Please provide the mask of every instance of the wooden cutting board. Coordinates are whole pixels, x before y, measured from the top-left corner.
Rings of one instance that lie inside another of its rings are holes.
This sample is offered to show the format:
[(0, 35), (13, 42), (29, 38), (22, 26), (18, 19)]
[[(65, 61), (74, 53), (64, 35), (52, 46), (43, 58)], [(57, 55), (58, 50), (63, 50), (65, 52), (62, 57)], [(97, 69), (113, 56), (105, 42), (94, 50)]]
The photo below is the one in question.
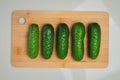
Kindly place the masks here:
[[(109, 39), (109, 18), (108, 13), (104, 12), (90, 12), (72, 11), (14, 11), (12, 17), (12, 65), (16, 67), (29, 67), (54, 68), (103, 68), (107, 67), (108, 63), (108, 51), (109, 47), (108, 43)], [(55, 41), (53, 53), (52, 57), (48, 60), (43, 59), (43, 58), (41, 55), (41, 36), (40, 39), (40, 48), (38, 57), (35, 59), (30, 59), (27, 54), (27, 42), (28, 28), (30, 24), (34, 23), (38, 24), (40, 29), (40, 34), (41, 32), (42, 26), (47, 23), (48, 23), (52, 24), (55, 30), (55, 40), (56, 38), (56, 29), (58, 24), (62, 22), (68, 24), (70, 31), (69, 46), (68, 53), (67, 57), (63, 60), (59, 59), (56, 54), (56, 49), (55, 44), (56, 46), (56, 41), (54, 40)], [(72, 54), (71, 49), (71, 27), (74, 22), (80, 22), (84, 23), (85, 27), (86, 27), (86, 31), (84, 43), (84, 57), (82, 61), (78, 62), (74, 60), (73, 59), (71, 55)], [(91, 22), (96, 22), (100, 24), (102, 33), (101, 36), (101, 43), (100, 52), (98, 57), (96, 60), (92, 60), (88, 57), (87, 48), (87, 28), (89, 23), (93, 23)], [(24, 18), (25, 19), (25, 23), (24, 24), (20, 24), (19, 22), (20, 18)]]

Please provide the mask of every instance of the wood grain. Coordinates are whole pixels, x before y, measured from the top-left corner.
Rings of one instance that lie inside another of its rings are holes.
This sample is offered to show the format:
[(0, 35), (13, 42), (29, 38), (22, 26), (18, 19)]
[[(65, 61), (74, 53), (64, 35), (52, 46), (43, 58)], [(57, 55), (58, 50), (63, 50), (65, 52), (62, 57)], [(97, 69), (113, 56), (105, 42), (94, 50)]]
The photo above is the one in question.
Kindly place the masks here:
[[(12, 17), (12, 65), (16, 67), (37, 67), (46, 68), (44, 67), (51, 68), (104, 68), (108, 66), (108, 51), (109, 47), (108, 43), (109, 39), (109, 17), (107, 13), (105, 12), (90, 12), (72, 11), (14, 11)], [(30, 59), (27, 54), (27, 42), (28, 28), (30, 24), (34, 23), (38, 24), (40, 29), (40, 34), (41, 32), (42, 26), (47, 23), (49, 23), (53, 25), (55, 32), (55, 40), (56, 38), (56, 29), (58, 24), (62, 22), (68, 24), (71, 33), (71, 28), (73, 23), (78, 22), (83, 22), (86, 28), (86, 33), (84, 43), (85, 52), (84, 53), (84, 57), (82, 61), (78, 62), (73, 60), (72, 56), (71, 55), (71, 34), (70, 32), (69, 44), (69, 48), (67, 57), (63, 60), (60, 60), (57, 56), (56, 49), (55, 44), (56, 46), (56, 40), (54, 43), (54, 48), (52, 57), (48, 60), (43, 59), (41, 55), (41, 34), (40, 37), (40, 45), (39, 56), (35, 59)], [(101, 43), (100, 52), (98, 57), (96, 60), (92, 60), (88, 57), (87, 48), (87, 28), (88, 24), (93, 23), (91, 22), (96, 22), (100, 24), (102, 33), (101, 36)], [(19, 24), (19, 18), (21, 18), (21, 17), (25, 18), (26, 21), (25, 24)]]

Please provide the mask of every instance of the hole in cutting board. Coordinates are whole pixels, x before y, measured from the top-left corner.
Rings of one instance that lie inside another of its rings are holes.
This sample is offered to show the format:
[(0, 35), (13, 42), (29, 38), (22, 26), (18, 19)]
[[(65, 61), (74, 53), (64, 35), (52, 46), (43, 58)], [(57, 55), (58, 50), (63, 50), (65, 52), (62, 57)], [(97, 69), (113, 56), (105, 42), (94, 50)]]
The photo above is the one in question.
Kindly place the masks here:
[(24, 17), (20, 17), (22, 18), (19, 18), (19, 24), (25, 24), (26, 21)]

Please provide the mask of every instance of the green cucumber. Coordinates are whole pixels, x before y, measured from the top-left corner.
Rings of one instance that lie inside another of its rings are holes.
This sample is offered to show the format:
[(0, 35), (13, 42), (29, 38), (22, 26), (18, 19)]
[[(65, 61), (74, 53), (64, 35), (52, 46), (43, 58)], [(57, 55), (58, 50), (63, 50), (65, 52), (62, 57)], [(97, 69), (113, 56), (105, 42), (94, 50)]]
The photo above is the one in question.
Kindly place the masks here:
[(32, 24), (29, 26), (28, 39), (28, 50), (27, 48), (28, 52), (28, 56), (33, 59), (34, 59), (38, 56), (39, 46), (39, 28), (37, 24)]
[(100, 49), (101, 37), (101, 32), (100, 25), (97, 23), (91, 23), (88, 27), (88, 49), (89, 55), (91, 59), (96, 59), (98, 57)]
[(56, 40), (57, 44), (56, 46), (57, 48), (57, 54), (60, 59), (65, 59), (67, 55), (68, 51), (68, 48), (69, 44), (68, 46), (69, 42), (69, 29), (67, 25), (68, 24), (62, 23), (61, 22), (58, 26), (56, 38), (57, 38), (57, 42)]
[(84, 53), (84, 43), (85, 31), (85, 27), (83, 23), (79, 22), (75, 23), (74, 22), (72, 29), (72, 55), (74, 59), (74, 60), (79, 61), (81, 61), (83, 59)]
[(52, 25), (50, 24), (46, 24), (43, 26), (42, 33), (42, 52), (43, 58), (48, 59), (51, 57), (53, 51), (54, 39), (54, 29)]

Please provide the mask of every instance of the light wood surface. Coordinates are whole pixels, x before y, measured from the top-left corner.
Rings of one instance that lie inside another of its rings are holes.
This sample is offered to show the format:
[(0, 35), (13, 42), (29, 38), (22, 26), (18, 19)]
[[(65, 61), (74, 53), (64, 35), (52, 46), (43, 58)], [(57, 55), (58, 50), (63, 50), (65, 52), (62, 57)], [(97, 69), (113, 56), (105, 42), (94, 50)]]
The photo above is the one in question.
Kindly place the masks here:
[[(12, 15), (12, 65), (16, 67), (28, 67), (53, 68), (104, 68), (108, 66), (108, 56), (109, 44), (108, 46), (109, 38), (109, 17), (107, 13), (105, 12), (90, 12), (72, 11), (14, 11)], [(35, 23), (39, 25), (40, 33), (43, 25), (47, 23), (49, 23), (53, 25), (55, 33), (54, 48), (52, 56), (49, 60), (45, 60), (41, 55), (41, 33), (40, 35), (40, 48), (38, 57), (35, 59), (30, 59), (27, 54), (27, 42), (28, 28), (31, 23)], [(78, 62), (74, 60), (73, 59), (71, 55), (72, 54), (71, 49), (71, 28), (73, 23), (75, 23), (76, 22), (83, 22), (86, 28), (86, 33), (84, 43), (84, 57), (82, 61)], [(88, 57), (87, 48), (87, 27), (89, 23), (93, 23), (91, 22), (96, 22), (100, 24), (102, 33), (101, 36), (101, 43), (100, 52), (98, 57), (96, 60), (92, 60)], [(63, 60), (59, 59), (56, 54), (56, 46), (55, 48), (56, 42), (56, 29), (58, 24), (63, 22), (68, 24), (70, 30), (69, 45), (68, 53), (67, 57)], [(21, 17), (25, 18), (26, 22), (23, 24), (19, 24), (19, 18), (21, 18)]]

